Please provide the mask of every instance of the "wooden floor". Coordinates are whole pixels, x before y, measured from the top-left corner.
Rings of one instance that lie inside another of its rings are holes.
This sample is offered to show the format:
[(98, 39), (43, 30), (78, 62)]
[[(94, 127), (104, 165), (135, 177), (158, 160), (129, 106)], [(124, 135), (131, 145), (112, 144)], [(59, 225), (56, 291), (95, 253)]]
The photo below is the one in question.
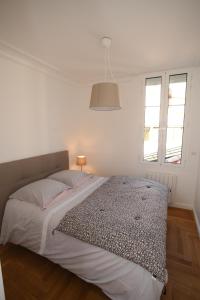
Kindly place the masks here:
[[(26, 250), (19, 246), (8, 245), (4, 247), (0, 247), (0, 254), (3, 272), (6, 297), (7, 300), (66, 300), (103, 300), (108, 299), (98, 288), (90, 284), (86, 283), (71, 273), (43, 258)], [(167, 250), (167, 266), (169, 277), (169, 281), (167, 287), (167, 294), (161, 297), (162, 300), (200, 300), (200, 240), (198, 237), (192, 211), (173, 208), (169, 208), (168, 219)]]

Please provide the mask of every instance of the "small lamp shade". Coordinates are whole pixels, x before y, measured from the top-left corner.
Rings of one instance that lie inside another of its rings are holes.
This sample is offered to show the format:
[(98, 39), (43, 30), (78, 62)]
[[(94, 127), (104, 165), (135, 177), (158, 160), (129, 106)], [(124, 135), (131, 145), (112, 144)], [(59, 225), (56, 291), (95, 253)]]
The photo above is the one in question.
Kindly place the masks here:
[(94, 110), (105, 111), (113, 110), (117, 110), (121, 109), (120, 104), (118, 86), (116, 83), (106, 82), (101, 82), (103, 83), (98, 83), (93, 85), (92, 89), (90, 105), (90, 109)]
[(82, 170), (82, 166), (85, 165), (86, 165), (87, 161), (86, 156), (82, 155), (78, 156), (76, 158), (76, 164), (79, 166), (81, 166), (81, 172)]

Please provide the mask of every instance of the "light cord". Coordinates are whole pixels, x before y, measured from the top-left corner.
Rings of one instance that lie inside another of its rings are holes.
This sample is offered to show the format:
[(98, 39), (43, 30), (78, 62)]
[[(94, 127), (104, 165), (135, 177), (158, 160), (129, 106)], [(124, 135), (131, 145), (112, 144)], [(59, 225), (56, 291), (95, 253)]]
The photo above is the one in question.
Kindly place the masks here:
[(112, 71), (111, 64), (110, 53), (110, 49), (109, 47), (108, 52), (107, 62), (108, 64), (108, 69), (110, 73), (111, 80), (115, 81), (115, 79)]
[(107, 50), (105, 46), (104, 51), (104, 82), (108, 81), (107, 80)]
[(104, 82), (111, 81), (115, 81), (114, 75), (112, 71), (110, 53), (110, 46), (111, 40), (110, 43), (105, 43), (103, 44), (104, 48)]

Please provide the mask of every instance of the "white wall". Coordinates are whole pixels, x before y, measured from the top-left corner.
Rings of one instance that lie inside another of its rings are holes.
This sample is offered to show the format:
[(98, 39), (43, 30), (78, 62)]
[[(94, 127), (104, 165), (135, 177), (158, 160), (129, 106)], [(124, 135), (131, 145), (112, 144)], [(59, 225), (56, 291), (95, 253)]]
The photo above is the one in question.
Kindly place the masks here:
[(70, 148), (69, 144), (73, 144), (74, 135), (76, 124), (74, 121), (74, 102), (76, 99), (76, 86), (69, 84), (51, 72), (43, 72), (36, 67), (30, 67), (28, 64), (19, 62), (17, 59), (12, 59), (1, 54), (0, 57), (0, 162), (10, 161), (13, 160)]
[(119, 111), (106, 112), (100, 111), (93, 111), (88, 109), (91, 89), (90, 87), (82, 88), (80, 95), (79, 111), (81, 112), (80, 117), (81, 123), (79, 135), (77, 137), (79, 144), (79, 152), (82, 152), (88, 155), (88, 164), (87, 169), (104, 175), (119, 174), (133, 174), (135, 166), (138, 159), (138, 140), (140, 133), (138, 128), (140, 117), (139, 113), (140, 109), (140, 104), (138, 100), (138, 97), (140, 93), (140, 88), (138, 78), (129, 83), (121, 85), (121, 96), (123, 109)]
[[(142, 174), (147, 170), (152, 170), (178, 174), (178, 180), (177, 189), (173, 204), (181, 207), (192, 208), (195, 196), (198, 166), (198, 158), (200, 151), (199, 130), (200, 92), (200, 69), (194, 69), (193, 74), (189, 114), (189, 122), (187, 123), (185, 144), (186, 150), (186, 161), (184, 167), (151, 166), (140, 162), (141, 155), (143, 124), (143, 110), (142, 83), (141, 76), (135, 77), (128, 82), (120, 84), (120, 90), (122, 110), (109, 112), (99, 112), (88, 110), (91, 87), (85, 86), (77, 86), (47, 72), (42, 72), (36, 68), (32, 68), (0, 54), (0, 162), (8, 161), (61, 150), (69, 149), (72, 168), (77, 168), (74, 163), (76, 154), (86, 154), (88, 158), (88, 164), (84, 169), (102, 175), (129, 174), (138, 175)], [(200, 218), (200, 190), (196, 199), (196, 206)]]
[(89, 110), (88, 107), (91, 89), (88, 87), (83, 88), (80, 94), (79, 105), (81, 126), (77, 138), (79, 145), (78, 151), (88, 156), (88, 165), (85, 169), (89, 171), (94, 171), (98, 174), (106, 175), (119, 174), (131, 174), (136, 175), (144, 174), (146, 170), (154, 170), (156, 171), (177, 174), (178, 178), (176, 194), (173, 200), (173, 205), (185, 208), (192, 208), (195, 196), (198, 159), (198, 155), (200, 146), (199, 133), (200, 90), (199, 85), (200, 69), (194, 69), (192, 79), (191, 96), (189, 101), (188, 118), (185, 130), (184, 146), (186, 151), (185, 161), (184, 166), (179, 167), (173, 166), (157, 166), (141, 163), (141, 154), (143, 127), (143, 107), (144, 103), (142, 89), (142, 83), (141, 76), (134, 77), (130, 82), (120, 84), (120, 90), (122, 110), (109, 112), (98, 112)]
[(196, 123), (196, 125), (194, 129), (194, 136), (196, 136), (196, 141), (198, 149), (198, 160), (197, 164), (198, 170), (198, 175), (196, 179), (196, 192), (194, 204), (194, 212), (197, 226), (199, 234), (200, 236), (200, 144), (199, 146), (200, 140), (199, 142), (200, 138), (199, 129), (200, 128), (199, 124), (200, 120), (199, 116), (200, 108), (200, 73), (199, 71), (195, 84), (194, 88), (196, 91), (196, 95), (198, 106), (197, 104), (196, 109), (194, 112), (194, 116)]

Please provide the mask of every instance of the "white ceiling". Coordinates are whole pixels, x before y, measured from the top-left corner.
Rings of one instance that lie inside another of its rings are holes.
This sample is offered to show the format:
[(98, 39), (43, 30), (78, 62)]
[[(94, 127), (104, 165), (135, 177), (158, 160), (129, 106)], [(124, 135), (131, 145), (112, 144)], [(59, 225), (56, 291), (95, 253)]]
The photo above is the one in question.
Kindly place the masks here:
[(29, 54), (54, 66), (60, 70), (62, 74), (75, 81), (87, 83), (103, 78), (103, 60), (104, 52), (99, 41), (102, 36), (106, 35), (112, 37), (113, 41), (111, 51), (112, 66), (116, 78), (122, 78), (137, 74), (174, 68), (190, 67), (200, 65), (200, 0), (0, 0), (0, 39), (24, 51)]

